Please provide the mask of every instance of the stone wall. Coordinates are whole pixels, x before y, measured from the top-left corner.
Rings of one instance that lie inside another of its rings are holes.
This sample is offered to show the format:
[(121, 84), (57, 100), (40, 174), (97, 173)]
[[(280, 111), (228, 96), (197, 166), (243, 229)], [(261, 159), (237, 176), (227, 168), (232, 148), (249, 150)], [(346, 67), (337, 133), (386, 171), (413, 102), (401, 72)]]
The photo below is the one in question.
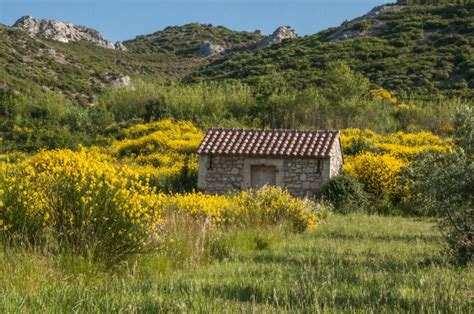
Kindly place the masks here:
[(330, 168), (330, 178), (331, 178), (340, 174), (342, 169), (343, 162), (343, 158), (340, 140), (339, 139), (339, 143), (335, 143), (331, 151)]
[(276, 176), (276, 185), (286, 188), (292, 195), (301, 197), (312, 196), (319, 192), (324, 185), (328, 182), (331, 177), (339, 173), (342, 162), (342, 156), (323, 159), (279, 159), (257, 158), (211, 156), (200, 156), (199, 161), (199, 165), (198, 188), (210, 194), (222, 194), (228, 192), (248, 189), (251, 185), (251, 165), (258, 165), (275, 166), (277, 171)]
[(223, 194), (235, 190), (241, 190), (243, 179), (243, 171), (244, 159), (240, 157), (200, 156), (199, 161), (198, 188), (212, 194)]
[(330, 159), (286, 159), (284, 165), (284, 182), (283, 186), (293, 195), (303, 197), (308, 196), (312, 196), (319, 192), (325, 183), (329, 181)]

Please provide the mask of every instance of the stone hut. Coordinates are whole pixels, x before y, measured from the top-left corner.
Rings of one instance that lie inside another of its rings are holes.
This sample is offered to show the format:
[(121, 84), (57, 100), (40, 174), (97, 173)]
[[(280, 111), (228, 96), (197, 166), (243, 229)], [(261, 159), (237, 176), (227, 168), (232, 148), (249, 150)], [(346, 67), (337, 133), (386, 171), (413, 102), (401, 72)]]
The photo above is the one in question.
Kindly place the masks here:
[(334, 176), (340, 173), (343, 162), (340, 135), (338, 131), (312, 131), (278, 130), (224, 129), (214, 128), (208, 131), (198, 150), (199, 162), (198, 188), (209, 194), (220, 194), (235, 190), (244, 190), (250, 188), (257, 188), (267, 185), (273, 185), (285, 188), (293, 195), (302, 197), (315, 195)]

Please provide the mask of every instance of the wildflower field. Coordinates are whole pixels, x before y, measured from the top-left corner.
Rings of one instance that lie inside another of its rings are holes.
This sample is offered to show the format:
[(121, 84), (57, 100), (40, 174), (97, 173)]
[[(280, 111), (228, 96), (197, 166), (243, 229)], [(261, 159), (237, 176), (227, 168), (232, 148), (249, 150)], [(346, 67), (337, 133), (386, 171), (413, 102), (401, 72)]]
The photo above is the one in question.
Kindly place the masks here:
[[(161, 227), (166, 216), (178, 213), (218, 226), (274, 225), (283, 220), (290, 222), (295, 231), (303, 231), (316, 228), (319, 220), (318, 205), (313, 201), (296, 199), (278, 188), (267, 188), (261, 191), (249, 191), (234, 195), (220, 196), (205, 195), (195, 191), (198, 167), (195, 153), (204, 133), (190, 122), (178, 122), (167, 119), (146, 124), (137, 124), (124, 129), (109, 146), (73, 149), (43, 150), (31, 156), (19, 153), (3, 154), (0, 177), (0, 219), (1, 233), (9, 239), (31, 243), (41, 243), (54, 239), (76, 252), (96, 255), (101, 258), (105, 255), (112, 259), (149, 249), (162, 242)], [(383, 136), (369, 130), (347, 129), (341, 135), (345, 156), (344, 170), (363, 184), (365, 189), (376, 196), (384, 194), (395, 195), (400, 193), (399, 174), (419, 152), (430, 151), (445, 153), (452, 149), (452, 143), (427, 132), (412, 134), (400, 132)]]
[(240, 226), (269, 226), (284, 222), (294, 231), (299, 232), (316, 228), (319, 221), (318, 211), (315, 202), (293, 198), (283, 189), (269, 187), (259, 191), (249, 191), (233, 195), (221, 196), (205, 195), (194, 190), (197, 172), (197, 158), (195, 152), (203, 136), (202, 132), (189, 122), (162, 121), (136, 125), (124, 130), (122, 138), (115, 141), (108, 147), (81, 148), (76, 151), (66, 149), (43, 150), (31, 156), (13, 154), (3, 157), (0, 179), (1, 202), (0, 207), (0, 235), (8, 242), (44, 247), (53, 251), (65, 251), (114, 263), (136, 253), (144, 253), (166, 247), (170, 239), (166, 237), (166, 219), (179, 215), (203, 224), (204, 228), (220, 232), (216, 229)]
[[(334, 205), (324, 199), (305, 200), (292, 197), (283, 189), (272, 187), (226, 195), (206, 195), (196, 191), (197, 159), (195, 152), (204, 132), (191, 123), (166, 120), (137, 124), (122, 129), (106, 146), (81, 147), (75, 150), (66, 149), (42, 150), (32, 155), (14, 151), (0, 156), (0, 226), (1, 252), (0, 311), (8, 311), (22, 306), (39, 311), (60, 311), (73, 308), (78, 311), (210, 311), (231, 308), (237, 310), (320, 310), (349, 308), (360, 310), (364, 304), (389, 310), (467, 310), (473, 303), (463, 291), (469, 291), (473, 272), (452, 268), (442, 260), (437, 242), (440, 236), (429, 219), (416, 222), (396, 217), (376, 218), (361, 214), (343, 217), (331, 214)], [(453, 150), (453, 143), (427, 132), (414, 134), (401, 132), (383, 135), (368, 130), (346, 129), (341, 136), (345, 157), (344, 171), (374, 200), (388, 198), (393, 205), (406, 192), (399, 178), (418, 154), (429, 151), (445, 154)], [(402, 272), (411, 276), (408, 282), (400, 282)], [(429, 282), (433, 275), (440, 276), (440, 283)], [(400, 253), (389, 254), (385, 244)], [(101, 293), (101, 298), (95, 298), (90, 289)], [(392, 228), (388, 236), (382, 225)], [(12, 264), (14, 260), (23, 260), (17, 267)], [(364, 224), (372, 226), (362, 232)], [(345, 268), (343, 274), (333, 271)], [(417, 244), (413, 247), (409, 244), (413, 239)], [(120, 291), (128, 291), (125, 298)]]

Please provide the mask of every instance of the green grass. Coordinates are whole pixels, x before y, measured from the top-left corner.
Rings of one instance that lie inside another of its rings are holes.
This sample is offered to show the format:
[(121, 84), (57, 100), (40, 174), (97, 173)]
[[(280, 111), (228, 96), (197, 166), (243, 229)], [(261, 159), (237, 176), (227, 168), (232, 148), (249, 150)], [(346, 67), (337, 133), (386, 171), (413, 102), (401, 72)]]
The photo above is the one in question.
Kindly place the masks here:
[(159, 312), (164, 311), (183, 312), (230, 312), (241, 311), (272, 312), (435, 312), (472, 313), (474, 309), (473, 294), (474, 273), (472, 268), (455, 268), (445, 263), (440, 253), (442, 237), (430, 221), (406, 218), (353, 215), (349, 216), (330, 216), (316, 232), (297, 235), (286, 235), (278, 228), (259, 232), (255, 230), (230, 231), (213, 244), (216, 258), (210, 264), (194, 267), (185, 261), (181, 265), (170, 264), (171, 259), (160, 256), (147, 256), (104, 272), (99, 266), (77, 258), (55, 257), (42, 257), (38, 254), (7, 250), (0, 252), (0, 312)]

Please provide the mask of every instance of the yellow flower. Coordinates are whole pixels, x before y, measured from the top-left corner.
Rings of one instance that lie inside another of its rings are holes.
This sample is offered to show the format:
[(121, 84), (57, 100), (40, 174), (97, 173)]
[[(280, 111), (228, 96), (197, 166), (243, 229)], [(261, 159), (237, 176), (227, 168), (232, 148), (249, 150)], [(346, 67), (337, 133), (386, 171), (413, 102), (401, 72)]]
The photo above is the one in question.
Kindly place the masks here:
[(344, 170), (348, 173), (358, 178), (362, 182), (363, 182), (368, 190), (376, 194), (382, 194), (386, 191), (393, 193), (397, 192), (399, 172), (408, 164), (401, 159), (397, 158), (390, 154), (376, 154), (368, 152), (364, 152), (356, 156), (350, 156), (345, 159)]

